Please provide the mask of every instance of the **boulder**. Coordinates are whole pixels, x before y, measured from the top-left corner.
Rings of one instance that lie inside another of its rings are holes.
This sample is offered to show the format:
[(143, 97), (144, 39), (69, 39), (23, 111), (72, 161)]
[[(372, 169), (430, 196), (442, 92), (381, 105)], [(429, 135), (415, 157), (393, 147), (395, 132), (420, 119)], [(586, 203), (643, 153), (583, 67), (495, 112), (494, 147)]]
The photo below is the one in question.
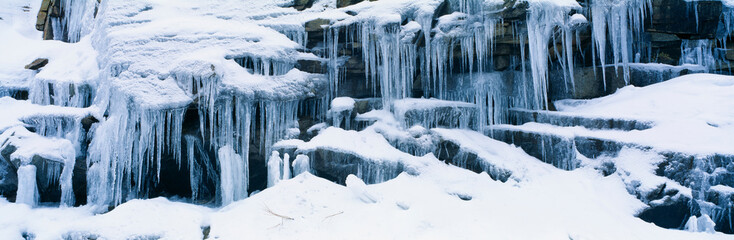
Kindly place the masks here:
[(48, 59), (44, 58), (38, 58), (29, 64), (25, 66), (25, 69), (36, 70), (37, 70), (43, 67), (48, 64)]

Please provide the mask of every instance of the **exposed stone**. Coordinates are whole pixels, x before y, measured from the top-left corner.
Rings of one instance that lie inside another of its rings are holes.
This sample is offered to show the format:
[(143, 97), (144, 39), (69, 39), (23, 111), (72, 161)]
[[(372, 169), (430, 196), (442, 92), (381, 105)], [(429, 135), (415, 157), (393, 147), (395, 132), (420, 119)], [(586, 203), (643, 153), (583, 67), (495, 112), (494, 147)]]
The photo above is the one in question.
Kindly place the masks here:
[(508, 128), (492, 128), (488, 135), (497, 140), (520, 147), (528, 154), (542, 161), (553, 165), (558, 168), (569, 170), (575, 169), (579, 166), (574, 149), (574, 139), (570, 139), (564, 136), (555, 135), (537, 132), (531, 132)]
[[(607, 66), (602, 73), (601, 67), (593, 68), (595, 67), (576, 68), (574, 71), (574, 85), (571, 84), (570, 79), (566, 82), (563, 72), (558, 70), (551, 70), (549, 81), (549, 99), (556, 100), (571, 98), (576, 99), (590, 99), (605, 96), (613, 93), (618, 89), (627, 85), (624, 76), (624, 69), (621, 67)], [(694, 66), (690, 67), (656, 65), (634, 65), (629, 68), (629, 84), (640, 87), (646, 86), (687, 74), (705, 72), (703, 68)], [(677, 53), (680, 53), (679, 46)]]
[(369, 98), (367, 99), (355, 99), (355, 103), (354, 112), (361, 114), (377, 109), (382, 109), (382, 100), (378, 98)]
[(518, 4), (518, 0), (506, 0), (503, 6), (504, 10), (502, 11), (502, 15), (503, 19), (508, 20), (525, 19), (529, 5), (526, 1), (520, 1)]
[[(719, 1), (698, 1), (690, 3), (683, 0), (654, 0), (652, 6), (652, 16), (649, 20), (651, 24), (645, 24), (648, 32), (658, 32), (676, 34), (682, 38), (699, 39), (711, 39), (715, 37), (719, 24), (722, 11), (722, 3)], [(691, 4), (697, 4), (693, 7)]]
[(38, 58), (29, 64), (25, 66), (25, 69), (36, 70), (37, 70), (43, 67), (48, 64), (48, 59), (44, 58)]
[[(320, 148), (308, 154), (311, 160), (311, 168), (315, 171), (315, 175), (332, 181), (341, 184), (345, 184), (346, 177), (351, 174), (357, 175), (363, 179), (365, 183), (372, 184), (382, 182), (398, 176), (405, 168), (401, 163), (391, 163), (387, 161), (373, 161), (354, 154), (334, 151)], [(379, 174), (369, 174), (371, 173), (381, 173)]]
[(507, 70), (510, 66), (511, 63), (509, 62), (511, 61), (509, 56), (498, 56), (494, 58), (494, 70), (498, 71), (502, 71)]
[(322, 26), (327, 26), (331, 24), (330, 20), (324, 19), (319, 18), (306, 22), (304, 26), (308, 37), (306, 47), (309, 48), (313, 48), (318, 45), (322, 43), (324, 38), (324, 27)]
[(618, 130), (626, 131), (637, 130), (644, 130), (652, 128), (655, 123), (628, 119), (620, 119), (578, 116), (558, 113), (559, 112), (547, 111), (537, 111), (522, 109), (509, 109), (509, 118), (513, 121), (512, 125), (522, 125), (531, 122), (551, 124), (557, 126), (565, 126), (569, 127), (576, 126), (582, 126), (587, 129)]
[(0, 195), (11, 201), (14, 201), (17, 189), (18, 182), (17, 173), (17, 169), (8, 161), (4, 157), (0, 156)]
[(494, 180), (505, 182), (511, 177), (512, 173), (511, 171), (495, 166), (489, 166), (475, 153), (463, 150), (461, 148), (457, 143), (442, 139), (438, 145), (435, 154), (438, 158), (443, 160), (450, 164), (478, 173), (486, 172)]
[(687, 198), (679, 197), (675, 199), (671, 199), (663, 203), (646, 209), (637, 216), (644, 221), (653, 223), (659, 227), (668, 228), (680, 228), (685, 221), (690, 215), (693, 209), (700, 209), (696, 206), (691, 206), (690, 203), (695, 205), (696, 201), (691, 201)]
[(649, 33), (650, 41), (655, 42), (672, 42), (681, 41), (681, 39), (677, 36), (673, 34), (661, 33), (655, 32), (651, 32)]
[(293, 7), (299, 11), (312, 7), (313, 4), (315, 0), (294, 0), (294, 4)]
[(317, 73), (322, 74), (327, 73), (328, 68), (326, 67), (324, 63), (318, 60), (298, 60), (296, 66), (296, 68), (302, 71), (310, 73)]
[(43, 0), (37, 17), (36, 28), (39, 31), (43, 31), (47, 20), (49, 9), (52, 3), (51, 0)]
[(322, 27), (322, 26), (331, 24), (330, 23), (330, 20), (326, 19), (322, 19), (321, 18), (313, 20), (312, 20), (305, 23), (305, 28), (306, 32), (310, 32), (323, 31), (324, 27)]

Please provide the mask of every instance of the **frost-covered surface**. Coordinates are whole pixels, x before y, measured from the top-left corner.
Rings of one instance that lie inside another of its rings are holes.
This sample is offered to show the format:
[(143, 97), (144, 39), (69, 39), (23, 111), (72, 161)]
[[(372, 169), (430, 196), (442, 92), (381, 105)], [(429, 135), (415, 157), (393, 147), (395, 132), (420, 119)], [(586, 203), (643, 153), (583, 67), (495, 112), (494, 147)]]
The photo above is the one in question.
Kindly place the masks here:
[[(697, 154), (708, 154), (715, 153), (734, 154), (734, 138), (731, 137), (734, 132), (734, 101), (734, 78), (729, 76), (706, 74), (692, 74), (642, 88), (630, 86), (618, 90), (615, 94), (605, 97), (589, 100), (564, 100), (555, 102), (556, 107), (562, 112), (584, 116), (615, 118), (640, 119), (655, 122), (655, 126), (649, 130), (627, 132), (615, 131), (593, 131), (580, 128), (576, 128), (566, 132), (574, 132), (584, 135), (615, 139), (625, 142), (641, 143), (647, 146), (658, 147), (662, 150), (687, 152)], [(554, 127), (531, 124), (527, 128), (541, 130), (545, 128), (551, 131)]]
[[(230, 18), (234, 11), (243, 9), (242, 6), (232, 9), (234, 2), (225, 2), (218, 4), (189, 1), (164, 1), (142, 1), (106, 2), (101, 7), (101, 19), (93, 38), (96, 48), (100, 53), (102, 66), (110, 69), (113, 80), (129, 84), (139, 78), (157, 77), (158, 79), (175, 78), (182, 88), (192, 94), (197, 92), (190, 87), (195, 84), (211, 84), (215, 87), (222, 87), (234, 90), (248, 98), (275, 99), (290, 99), (306, 97), (313, 92), (306, 90), (319, 80), (297, 70), (292, 70), (292, 65), (299, 55), (296, 51), (299, 45), (274, 29), (261, 26), (246, 18)], [(252, 69), (256, 72), (267, 72), (271, 71), (289, 73), (282, 77), (254, 74), (239, 66), (232, 59), (250, 58), (263, 62), (261, 69)]]
[(90, 108), (85, 109), (68, 107), (50, 106), (44, 106), (32, 104), (27, 101), (21, 101), (8, 97), (0, 97), (0, 106), (3, 110), (3, 114), (0, 114), (0, 132), (1, 132), (8, 128), (15, 126), (23, 126), (26, 124), (22, 121), (35, 118), (65, 118), (80, 119), (90, 115), (97, 110)]
[(331, 111), (334, 112), (352, 111), (354, 108), (355, 100), (349, 97), (337, 97), (339, 98), (334, 98), (331, 103)]
[[(724, 234), (695, 233), (661, 229), (631, 216), (642, 206), (637, 200), (626, 192), (624, 185), (618, 177), (602, 177), (592, 169), (582, 169), (571, 172), (558, 171), (520, 184), (510, 184), (493, 181), (485, 174), (477, 174), (455, 167), (433, 164), (417, 176), (403, 174), (393, 180), (380, 184), (363, 186), (359, 191), (332, 183), (309, 174), (303, 174), (222, 209), (209, 209), (193, 205), (173, 202), (164, 199), (136, 200), (121, 205), (110, 213), (98, 215), (89, 207), (71, 208), (43, 208), (31, 209), (24, 205), (10, 203), (0, 199), (0, 215), (13, 217), (0, 219), (4, 227), (0, 232), (11, 239), (20, 239), (23, 232), (35, 235), (37, 239), (51, 239), (61, 236), (92, 236), (114, 239), (145, 236), (173, 239), (202, 239), (202, 228), (211, 227), (209, 238), (234, 239), (244, 236), (257, 236), (270, 239), (297, 238), (329, 238), (371, 239), (378, 238), (434, 238), (471, 239), (491, 232), (492, 236), (510, 239), (594, 239), (732, 239)], [(376, 203), (367, 203), (360, 198), (366, 190)]]
[(302, 152), (310, 152), (319, 149), (325, 149), (343, 153), (353, 154), (362, 157), (362, 159), (379, 163), (385, 162), (390, 163), (401, 163), (414, 169), (418, 169), (427, 164), (425, 159), (408, 154), (392, 147), (388, 141), (380, 134), (371, 129), (367, 129), (362, 131), (349, 131), (337, 128), (331, 127), (321, 131), (320, 134), (309, 141), (299, 146), (298, 150)]
[[(482, 235), (502, 239), (725, 239), (725, 235), (660, 229), (634, 217), (644, 208), (658, 204), (632, 195), (653, 191), (661, 184), (678, 191), (674, 197), (692, 197), (692, 190), (653, 172), (663, 158), (655, 153), (626, 149), (617, 156), (585, 160), (578, 170), (562, 171), (529, 156), (517, 147), (498, 142), (470, 129), (500, 122), (509, 106), (546, 109), (549, 70), (560, 67), (565, 81), (574, 83), (574, 44), (582, 27), (590, 22), (601, 63), (630, 68), (635, 46), (650, 0), (594, 1), (585, 9), (575, 0), (526, 0), (529, 9), (522, 24), (504, 22), (501, 15), (504, 0), (450, 0), (452, 13), (435, 18), (443, 0), (393, 0), (367, 1), (337, 9), (335, 0), (316, 0), (308, 10), (296, 11), (291, 0), (201, 1), (152, 0), (64, 2), (67, 19), (54, 32), (68, 31), (68, 42), (42, 41), (31, 25), (40, 0), (8, 0), (0, 3), (0, 96), (10, 95), (8, 90), (29, 90), (29, 101), (0, 98), (0, 143), (20, 146), (9, 156), (18, 162), (18, 204), (0, 199), (0, 236), (21, 239), (31, 235), (37, 239), (77, 238), (125, 239), (134, 238), (203, 239), (273, 238), (399, 239), (426, 238), (475, 238)], [(577, 127), (564, 128), (532, 123), (515, 128), (556, 133), (568, 137), (587, 136), (639, 143), (664, 150), (698, 153), (732, 153), (732, 80), (700, 74), (709, 80), (692, 83), (680, 79), (643, 89), (626, 88), (605, 99), (557, 102), (563, 113), (652, 120), (658, 124), (647, 131), (594, 131)], [(491, 75), (495, 36), (503, 34), (498, 27), (511, 29), (524, 58), (515, 59), (513, 80), (522, 83), (525, 92), (510, 100), (498, 98), (502, 89), (489, 82), (453, 98), (446, 92), (454, 71), (461, 71), (473, 82)], [(384, 108), (357, 115), (353, 120), (367, 123), (351, 128), (355, 100), (347, 97), (334, 98), (340, 84), (343, 43), (359, 39), (365, 70), (364, 85), (381, 94)], [(75, 204), (70, 194), (72, 165), (86, 165), (88, 206), (53, 208), (38, 206), (37, 167), (29, 163), (35, 155), (65, 165), (60, 174), (62, 207)], [(162, 163), (189, 170), (191, 198), (172, 201), (161, 198), (143, 200), (161, 179)], [(216, 190), (211, 204), (224, 207), (216, 209), (177, 202), (196, 202), (202, 176), (197, 161), (208, 161)], [(248, 196), (252, 152), (266, 158), (268, 190)], [(455, 144), (461, 158), (474, 154), (485, 173), (477, 174), (446, 163), (467, 167), (440, 156), (448, 142)], [(319, 18), (325, 20), (323, 41), (309, 49), (305, 23)], [(299, 59), (328, 63), (328, 74), (312, 74), (296, 69)], [(687, 230), (710, 233), (711, 221), (705, 216), (690, 219)], [(705, 42), (691, 42), (690, 62), (708, 66), (709, 53), (695, 55)], [(41, 56), (50, 62), (39, 71), (24, 70), (22, 66)], [(603, 178), (597, 160), (615, 163), (619, 171)], [(411, 99), (417, 80), (428, 99)], [(718, 185), (710, 188), (720, 193), (734, 193), (730, 186)], [(66, 129), (57, 119), (73, 119), (73, 130)], [(80, 121), (87, 116), (91, 127), (81, 132)], [(347, 170), (323, 173), (326, 164)], [(300, 136), (302, 122), (315, 124), (306, 128), (307, 136)], [(78, 153), (86, 153), (86, 162), (73, 162)], [(346, 188), (310, 174), (345, 183)], [(323, 115), (330, 106), (331, 127)], [(304, 111), (312, 119), (297, 119)], [(448, 125), (462, 130), (434, 128)], [(671, 71), (688, 70), (686, 65)]]
[(474, 131), (466, 130), (457, 130), (436, 128), (431, 130), (443, 139), (457, 143), (462, 148), (475, 154), (489, 165), (500, 170), (511, 172), (511, 178), (517, 181), (523, 181), (535, 178), (552, 173), (559, 170), (550, 165), (543, 163), (528, 155), (521, 149), (492, 139)]

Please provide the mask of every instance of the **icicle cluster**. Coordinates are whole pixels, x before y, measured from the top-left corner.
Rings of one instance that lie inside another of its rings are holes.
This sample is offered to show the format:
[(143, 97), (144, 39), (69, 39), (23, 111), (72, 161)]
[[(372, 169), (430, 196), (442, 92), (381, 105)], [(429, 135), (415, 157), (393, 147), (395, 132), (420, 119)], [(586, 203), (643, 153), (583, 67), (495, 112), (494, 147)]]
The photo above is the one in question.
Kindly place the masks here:
[(63, 13), (62, 17), (58, 18), (55, 17), (51, 19), (52, 21), (53, 32), (55, 40), (60, 40), (68, 42), (77, 42), (84, 36), (88, 34), (92, 31), (92, 27), (99, 2), (98, 1), (76, 0), (61, 0), (61, 9)]
[(607, 44), (611, 44), (612, 58), (611, 63), (617, 68), (621, 62), (624, 73), (625, 82), (629, 85), (629, 63), (633, 61), (637, 53), (641, 53), (643, 48), (641, 38), (644, 28), (645, 17), (651, 14), (652, 8), (652, 0), (626, 0), (622, 1), (614, 0), (596, 0), (591, 2), (592, 36), (596, 43), (596, 52), (602, 67), (602, 73), (604, 76), (604, 83), (606, 87), (606, 74), (604, 68), (608, 62)]
[(98, 126), (89, 150), (89, 156), (87, 160), (88, 172), (88, 202), (96, 204), (117, 205), (129, 199), (147, 196), (150, 181), (149, 176), (157, 180), (160, 176), (161, 162), (165, 154), (170, 154), (175, 161), (180, 163), (182, 123), (185, 108), (159, 109), (136, 106), (127, 95), (112, 88), (109, 110), (110, 117)]

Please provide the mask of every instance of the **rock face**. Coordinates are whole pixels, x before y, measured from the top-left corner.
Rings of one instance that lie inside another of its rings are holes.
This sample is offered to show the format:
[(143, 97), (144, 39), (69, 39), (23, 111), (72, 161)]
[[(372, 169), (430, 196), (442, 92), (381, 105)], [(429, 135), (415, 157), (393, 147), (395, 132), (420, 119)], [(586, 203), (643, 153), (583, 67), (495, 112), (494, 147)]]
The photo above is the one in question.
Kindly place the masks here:
[[(432, 153), (445, 162), (477, 172), (489, 172), (494, 180), (507, 181), (513, 173), (484, 164), (478, 154), (462, 150), (458, 142), (432, 139), (429, 128), (457, 128), (475, 130), (521, 148), (527, 153), (560, 169), (571, 170), (582, 166), (579, 159), (612, 156), (626, 147), (647, 148), (603, 139), (527, 131), (517, 127), (531, 123), (602, 130), (639, 131), (650, 128), (652, 123), (622, 119), (588, 118), (560, 115), (538, 110), (553, 110), (552, 100), (569, 99), (590, 99), (608, 95), (627, 85), (646, 86), (690, 73), (726, 72), (734, 58), (734, 50), (716, 45), (715, 41), (730, 42), (724, 17), (729, 10), (719, 1), (652, 0), (652, 17), (647, 15), (638, 32), (630, 29), (628, 38), (635, 40), (624, 53), (610, 42), (623, 39), (605, 28), (600, 30), (607, 39), (604, 56), (608, 61), (601, 63), (593, 23), (589, 23), (589, 1), (581, 1), (583, 8), (562, 9), (536, 8), (526, 1), (508, 0), (494, 8), (481, 5), (462, 9), (463, 3), (487, 1), (436, 1), (427, 12), (407, 6), (397, 21), (378, 26), (382, 19), (371, 19), (355, 8), (371, 4), (362, 0), (338, 0), (332, 17), (310, 12), (316, 0), (294, 0), (283, 15), (289, 22), (280, 24), (278, 14), (242, 17), (254, 22), (241, 29), (230, 14), (213, 17), (232, 33), (192, 36), (170, 35), (136, 39), (96, 39), (113, 46), (98, 47), (107, 76), (114, 79), (120, 91), (97, 116), (80, 119), (84, 136), (76, 143), (84, 156), (78, 156), (74, 165), (74, 189), (77, 204), (84, 202), (96, 176), (89, 175), (102, 166), (115, 166), (115, 162), (103, 162), (101, 155), (116, 156), (138, 151), (127, 157), (145, 159), (146, 163), (135, 162), (148, 170), (124, 177), (122, 189), (145, 189), (118, 197), (189, 197), (193, 202), (217, 205), (221, 200), (223, 172), (228, 168), (218, 160), (217, 148), (230, 147), (250, 171), (242, 174), (250, 193), (267, 188), (267, 157), (273, 149), (294, 157), (298, 154), (308, 155), (316, 175), (343, 184), (349, 174), (359, 175), (369, 184), (391, 179), (407, 169), (404, 165), (376, 163), (359, 155), (321, 147), (305, 153), (291, 148), (269, 149), (281, 139), (309, 141), (319, 131), (311, 126), (330, 123), (327, 113), (331, 99), (342, 96), (357, 98), (354, 109), (337, 113), (344, 121), (331, 121), (332, 125), (350, 130), (364, 130), (378, 118), (359, 117), (379, 108), (388, 111), (396, 126), (412, 129), (410, 139), (389, 139), (396, 149), (415, 155)], [(730, 156), (714, 156), (707, 160), (670, 152), (656, 174), (686, 186), (703, 173), (711, 175), (711, 182), (734, 185)], [(645, 203), (652, 204), (638, 217), (670, 229), (700, 206), (671, 186), (661, 185), (652, 191), (629, 190)], [(113, 19), (100, 25), (111, 28), (131, 28), (157, 20), (144, 17), (156, 7), (144, 1), (119, 2)], [(48, 176), (61, 167), (56, 160), (34, 155), (30, 164), (36, 166), (42, 202), (61, 198), (60, 185)], [(17, 188), (18, 160), (9, 157), (19, 146), (7, 145), (0, 156), (0, 195), (12, 198)], [(55, 36), (52, 18), (68, 20), (60, 0), (43, 0), (35, 27), (44, 33), (44, 38), (70, 41), (67, 36)], [(396, 103), (409, 98), (435, 98), (461, 106), (433, 104), (400, 108)], [(719, 207), (731, 201), (733, 196), (723, 191), (704, 191), (705, 200)], [(197, 59), (199, 51), (212, 45), (227, 50), (224, 59)], [(104, 137), (131, 142), (129, 148), (107, 149), (104, 143), (117, 144), (115, 140), (92, 146), (91, 142)], [(84, 103), (73, 108), (90, 108), (97, 90), (88, 85)], [(165, 42), (184, 54), (155, 56)], [(539, 19), (534, 13), (555, 10), (562, 19)], [(49, 59), (37, 59), (25, 68), (42, 71)], [(616, 173), (617, 167), (609, 164), (596, 167), (606, 176)], [(713, 169), (691, 168), (695, 161), (712, 162)], [(226, 77), (259, 80), (251, 86)], [(173, 71), (160, 74), (155, 66), (163, 63)], [(282, 43), (285, 47), (274, 50), (278, 55), (261, 50)], [(67, 87), (54, 87), (46, 94), (56, 96)], [(143, 61), (127, 58), (127, 54), (148, 57)], [(56, 100), (36, 104), (63, 105)], [(167, 143), (181, 149), (171, 149), (162, 150)], [(565, 25), (543, 25), (558, 20)], [(617, 54), (630, 54), (623, 62)], [(720, 231), (733, 231), (720, 223)], [(97, 155), (86, 156), (93, 146)], [(128, 128), (116, 131), (114, 123)], [(268, 33), (264, 38), (251, 29)], [(242, 50), (242, 45), (257, 46), (252, 49)], [(486, 127), (506, 123), (514, 126)], [(242, 68), (231, 69), (233, 61)], [(542, 98), (531, 91), (548, 94)], [(547, 85), (535, 80), (547, 78)]]
[(654, 0), (652, 6), (652, 10), (653, 14), (646, 31), (673, 34), (689, 39), (711, 39), (716, 37), (720, 22), (720, 18), (722, 14), (722, 3), (719, 1), (705, 1), (689, 2), (682, 0)]
[(36, 29), (43, 32), (43, 40), (50, 40), (54, 38), (53, 33), (53, 29), (50, 17), (60, 17), (60, 1), (52, 0), (43, 0), (37, 18)]

